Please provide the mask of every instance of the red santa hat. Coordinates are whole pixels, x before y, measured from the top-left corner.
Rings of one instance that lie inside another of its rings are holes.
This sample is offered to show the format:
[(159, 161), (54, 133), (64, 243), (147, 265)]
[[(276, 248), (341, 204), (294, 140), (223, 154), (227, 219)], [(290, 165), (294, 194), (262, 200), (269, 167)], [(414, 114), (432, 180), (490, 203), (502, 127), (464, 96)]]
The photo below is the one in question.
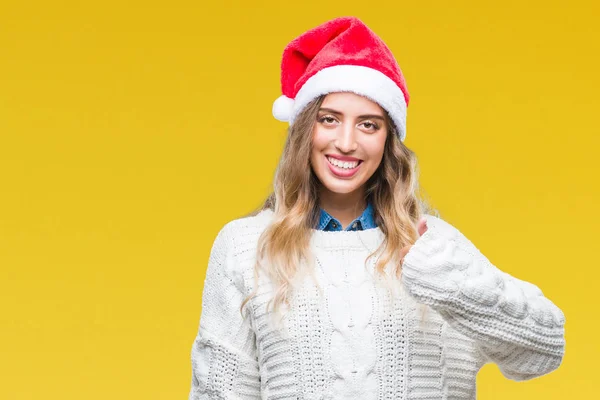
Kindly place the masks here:
[(376, 102), (389, 113), (396, 127), (401, 141), (406, 138), (406, 111), (409, 99), (406, 83), (400, 68), (392, 53), (382, 40), (361, 21), (354, 17), (342, 17), (331, 20), (304, 33), (289, 43), (284, 50), (281, 65), (281, 83), (282, 95), (273, 104), (273, 114), (276, 119), (292, 124), (301, 111), (313, 100), (321, 95), (334, 92), (352, 92), (366, 97)]

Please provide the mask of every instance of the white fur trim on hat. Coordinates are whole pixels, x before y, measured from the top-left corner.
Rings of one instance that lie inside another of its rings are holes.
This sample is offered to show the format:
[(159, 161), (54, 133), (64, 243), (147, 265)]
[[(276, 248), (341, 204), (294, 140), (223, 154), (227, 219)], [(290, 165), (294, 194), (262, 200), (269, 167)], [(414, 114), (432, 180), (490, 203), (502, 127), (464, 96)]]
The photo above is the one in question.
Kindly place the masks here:
[[(336, 92), (352, 92), (366, 97), (376, 102), (389, 113), (396, 126), (401, 142), (406, 138), (406, 113), (407, 107), (404, 95), (402, 91), (393, 80), (378, 70), (362, 66), (350, 65), (336, 65), (321, 70), (311, 77), (307, 81), (298, 92), (294, 100), (282, 96), (276, 100), (273, 109), (274, 116), (278, 119), (275, 113), (275, 107), (282, 97), (292, 101), (291, 111), (288, 120), (291, 125), (300, 112), (313, 100), (321, 95)], [(288, 101), (286, 106), (291, 105)]]
[(290, 120), (294, 103), (294, 100), (284, 95), (282, 95), (275, 100), (273, 104), (272, 112), (274, 117), (278, 120), (285, 122), (291, 121)]

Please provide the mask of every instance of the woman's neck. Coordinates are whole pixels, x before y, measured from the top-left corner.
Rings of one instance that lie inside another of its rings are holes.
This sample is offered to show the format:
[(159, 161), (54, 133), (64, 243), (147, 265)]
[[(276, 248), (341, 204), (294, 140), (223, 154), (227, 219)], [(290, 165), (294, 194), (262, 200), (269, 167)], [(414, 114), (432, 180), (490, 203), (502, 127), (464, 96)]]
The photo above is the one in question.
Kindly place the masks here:
[(330, 191), (323, 187), (322, 186), (320, 193), (320, 207), (339, 221), (342, 225), (344, 227), (348, 226), (354, 219), (358, 218), (367, 206), (367, 202), (364, 195), (364, 190), (356, 190), (355, 192), (347, 193), (337, 193)]

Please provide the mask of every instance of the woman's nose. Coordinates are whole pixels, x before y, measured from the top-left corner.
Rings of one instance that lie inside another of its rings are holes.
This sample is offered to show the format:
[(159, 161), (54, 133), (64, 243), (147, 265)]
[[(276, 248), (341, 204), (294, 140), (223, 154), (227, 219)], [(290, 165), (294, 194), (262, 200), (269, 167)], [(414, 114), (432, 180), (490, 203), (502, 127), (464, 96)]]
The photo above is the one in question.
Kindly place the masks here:
[(335, 145), (340, 151), (345, 153), (355, 151), (357, 146), (355, 131), (353, 124), (341, 124), (338, 130)]

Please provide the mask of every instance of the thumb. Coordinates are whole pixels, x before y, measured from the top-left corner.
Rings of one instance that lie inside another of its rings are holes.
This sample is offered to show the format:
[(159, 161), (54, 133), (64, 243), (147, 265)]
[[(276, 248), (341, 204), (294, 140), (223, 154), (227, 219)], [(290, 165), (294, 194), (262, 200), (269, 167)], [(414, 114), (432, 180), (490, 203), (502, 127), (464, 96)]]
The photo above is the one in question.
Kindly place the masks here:
[(409, 251), (412, 246), (413, 245), (408, 245), (404, 247), (400, 250), (400, 263), (402, 264), (404, 260), (404, 258)]
[(423, 217), (419, 222), (417, 226), (417, 231), (418, 229), (419, 236), (421, 236), (426, 232), (428, 228), (427, 225), (427, 221), (425, 217)]

